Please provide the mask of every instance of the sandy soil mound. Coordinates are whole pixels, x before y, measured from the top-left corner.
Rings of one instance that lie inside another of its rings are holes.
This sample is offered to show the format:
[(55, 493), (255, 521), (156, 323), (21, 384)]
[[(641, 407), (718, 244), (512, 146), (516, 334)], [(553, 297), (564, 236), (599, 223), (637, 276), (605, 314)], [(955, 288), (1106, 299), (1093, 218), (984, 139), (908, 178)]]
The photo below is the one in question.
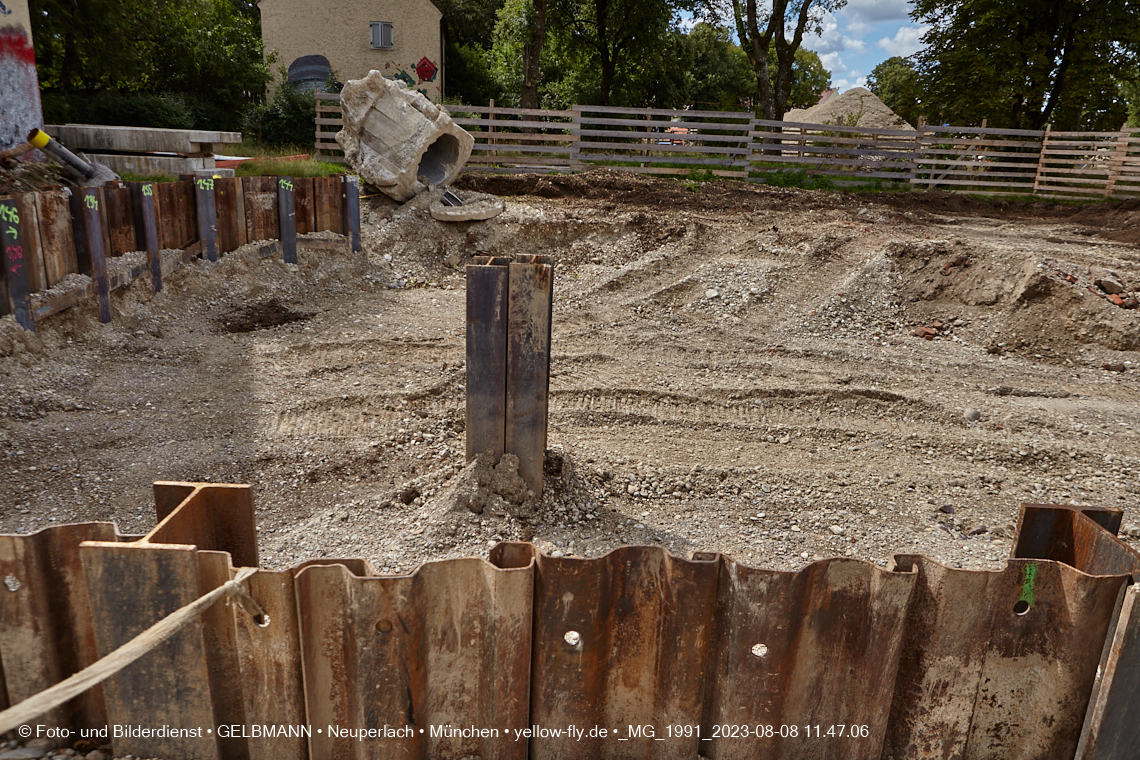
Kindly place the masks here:
[(899, 116), (869, 90), (860, 86), (849, 90), (809, 109), (793, 109), (784, 115), (785, 121), (815, 124), (824, 124), (892, 129), (914, 130), (914, 127)]

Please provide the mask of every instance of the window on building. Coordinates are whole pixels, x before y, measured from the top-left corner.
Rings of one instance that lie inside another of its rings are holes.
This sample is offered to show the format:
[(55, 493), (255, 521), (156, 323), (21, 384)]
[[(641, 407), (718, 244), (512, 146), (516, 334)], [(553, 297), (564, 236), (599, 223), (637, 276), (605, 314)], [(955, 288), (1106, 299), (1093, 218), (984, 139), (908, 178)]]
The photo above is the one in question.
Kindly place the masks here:
[(388, 22), (371, 22), (371, 47), (374, 49), (394, 49), (394, 43), (393, 24)]

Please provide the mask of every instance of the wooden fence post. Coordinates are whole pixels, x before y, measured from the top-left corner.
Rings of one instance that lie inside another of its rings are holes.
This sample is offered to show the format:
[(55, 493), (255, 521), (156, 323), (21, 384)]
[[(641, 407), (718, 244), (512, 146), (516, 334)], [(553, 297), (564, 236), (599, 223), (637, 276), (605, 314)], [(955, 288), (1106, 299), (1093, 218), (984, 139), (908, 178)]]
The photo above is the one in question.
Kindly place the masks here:
[(24, 248), (24, 235), (22, 231), (21, 220), (16, 199), (0, 201), (0, 247), (3, 253), (3, 260), (13, 312), (18, 323), (27, 331), (35, 332), (34, 320), (31, 313), (29, 303), (28, 268)]
[(1128, 154), (1130, 132), (1127, 131), (1127, 123), (1125, 123), (1117, 136), (1116, 149), (1110, 163), (1109, 172), (1104, 194), (1105, 199), (1110, 197), (1122, 172)]
[(1032, 192), (1034, 195), (1038, 194), (1039, 189), (1044, 178), (1045, 170), (1045, 160), (1047, 156), (1047, 150), (1051, 129), (1051, 124), (1045, 125), (1045, 133), (1042, 138), (1041, 148), (1039, 153), (1037, 170), (1035, 176)]
[[(494, 99), (489, 99), (488, 122), (488, 134), (487, 141), (488, 145), (495, 145), (495, 140), (493, 136), (494, 130), (495, 103)], [(490, 155), (497, 157), (498, 153), (497, 150), (492, 150)]]
[(915, 138), (914, 167), (908, 182), (913, 186), (918, 185), (918, 176), (920, 172), (920, 165), (924, 162), (923, 159), (926, 149), (925, 141), (928, 132), (920, 117), (917, 133)]
[(580, 140), (581, 142), (582, 116), (582, 106), (576, 104), (571, 107), (573, 114), (571, 122), (571, 128), (572, 146), (570, 156), (570, 170), (576, 172), (582, 170)]
[(159, 247), (153, 183), (134, 182), (130, 184), (135, 220), (136, 246), (147, 251), (148, 262), (152, 284), (152, 293), (159, 293), (162, 289), (161, 259)]
[(296, 220), (294, 196), (294, 184), (292, 178), (286, 177), (279, 177), (277, 183), (278, 214), (279, 220), (279, 236), (283, 252), (283, 259), (286, 264), (297, 265), (296, 239)]

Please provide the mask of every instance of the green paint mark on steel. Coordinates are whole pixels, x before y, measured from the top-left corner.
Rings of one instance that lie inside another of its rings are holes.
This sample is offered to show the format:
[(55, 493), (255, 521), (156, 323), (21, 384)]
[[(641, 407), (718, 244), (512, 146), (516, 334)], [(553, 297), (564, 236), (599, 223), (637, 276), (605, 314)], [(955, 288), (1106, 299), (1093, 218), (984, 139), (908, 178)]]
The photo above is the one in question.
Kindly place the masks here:
[(1036, 589), (1037, 565), (1034, 563), (1029, 563), (1024, 566), (1023, 573), (1023, 582), (1020, 600), (1025, 602), (1030, 605), (1034, 605)]

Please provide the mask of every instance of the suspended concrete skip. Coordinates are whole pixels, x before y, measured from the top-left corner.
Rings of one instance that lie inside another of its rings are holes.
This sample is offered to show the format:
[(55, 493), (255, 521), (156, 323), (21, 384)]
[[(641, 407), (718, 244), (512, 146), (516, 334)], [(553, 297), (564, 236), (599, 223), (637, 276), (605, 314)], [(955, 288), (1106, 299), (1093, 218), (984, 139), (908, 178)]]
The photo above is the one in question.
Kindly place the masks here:
[[(0, 535), (0, 732), (15, 728), (13, 717), (45, 704), (76, 671), (104, 673), (99, 684), (24, 721), (50, 727), (111, 733), (115, 754), (178, 759), (329, 760), (401, 757), (567, 760), (737, 758), (1119, 758), (1140, 747), (1140, 618), (1130, 580), (1140, 571), (1140, 556), (1116, 537), (1121, 511), (1026, 504), (1012, 557), (1000, 571), (950, 569), (924, 556), (896, 555), (889, 569), (847, 558), (822, 559), (793, 572), (748, 567), (720, 554), (698, 553), (686, 560), (657, 547), (624, 546), (598, 558), (549, 557), (526, 543), (498, 543), (488, 557), (427, 562), (408, 576), (378, 576), (364, 559), (322, 559), (279, 571), (259, 568), (254, 513), (250, 486), (161, 482), (154, 484), (157, 526), (145, 536), (124, 536), (109, 522), (54, 526), (29, 535)], [(126, 667), (111, 664), (146, 638), (154, 647)]]

